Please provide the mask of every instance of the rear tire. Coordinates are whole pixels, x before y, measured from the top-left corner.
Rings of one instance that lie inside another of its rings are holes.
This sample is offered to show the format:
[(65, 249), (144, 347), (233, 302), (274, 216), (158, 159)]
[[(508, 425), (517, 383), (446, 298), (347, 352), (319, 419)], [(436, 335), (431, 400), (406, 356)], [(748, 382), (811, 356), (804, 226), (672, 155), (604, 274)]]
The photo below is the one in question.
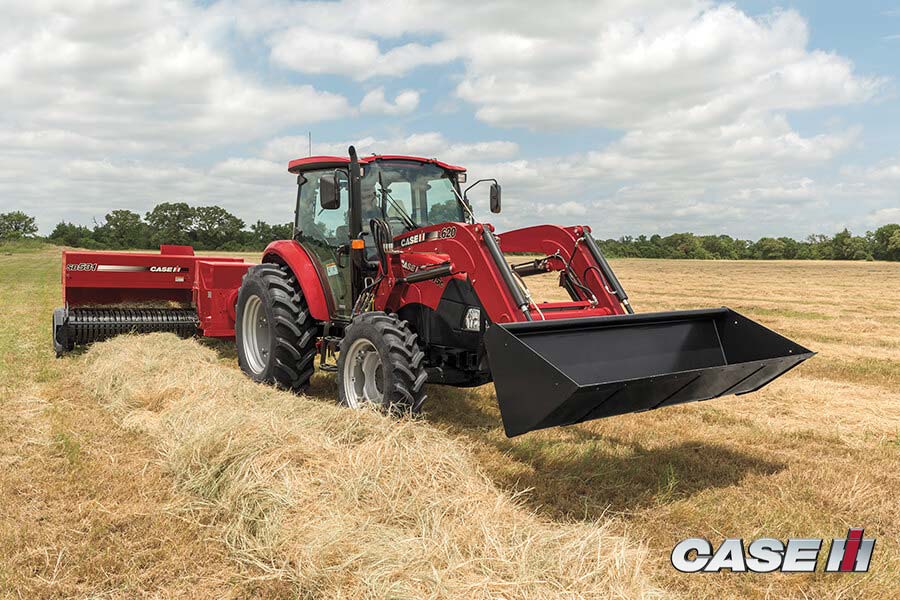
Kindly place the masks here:
[(351, 408), (359, 408), (364, 404), (373, 404), (397, 412), (418, 412), (426, 398), (425, 387), (427, 376), (424, 365), (424, 354), (417, 344), (417, 335), (410, 330), (407, 323), (395, 315), (382, 312), (368, 312), (355, 317), (346, 330), (341, 344), (337, 367), (337, 384), (340, 403)]
[(311, 317), (299, 283), (289, 269), (275, 264), (260, 264), (252, 267), (247, 271), (238, 294), (235, 329), (238, 360), (241, 369), (255, 381), (298, 391), (305, 390), (313, 374), (316, 354), (317, 326)]

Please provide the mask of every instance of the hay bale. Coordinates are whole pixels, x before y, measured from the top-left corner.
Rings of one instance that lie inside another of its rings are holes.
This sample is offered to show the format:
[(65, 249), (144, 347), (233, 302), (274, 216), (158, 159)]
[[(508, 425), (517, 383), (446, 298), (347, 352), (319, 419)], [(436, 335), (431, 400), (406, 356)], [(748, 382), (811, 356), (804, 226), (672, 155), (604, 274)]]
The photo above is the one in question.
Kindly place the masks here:
[(373, 411), (349, 411), (329, 401), (298, 396), (254, 383), (236, 369), (221, 365), (212, 350), (170, 334), (119, 337), (96, 345), (83, 357), (83, 385), (127, 427), (146, 432), (156, 440), (165, 464), (181, 491), (191, 492), (199, 507), (214, 509), (227, 542), (238, 558), (294, 585), (301, 598), (587, 598), (656, 596), (643, 571), (645, 548), (612, 532), (608, 522), (562, 524), (545, 521), (523, 507), (521, 501), (498, 489), (481, 471), (462, 443), (421, 421), (392, 419)]

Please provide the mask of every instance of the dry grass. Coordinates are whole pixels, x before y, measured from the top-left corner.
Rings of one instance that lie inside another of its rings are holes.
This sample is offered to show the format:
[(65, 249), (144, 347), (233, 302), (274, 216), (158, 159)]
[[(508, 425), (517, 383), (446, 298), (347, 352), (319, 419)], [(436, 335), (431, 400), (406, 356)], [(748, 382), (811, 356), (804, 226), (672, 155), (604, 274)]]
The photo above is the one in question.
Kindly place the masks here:
[[(817, 356), (758, 393), (537, 432), (510, 441), (503, 436), (492, 388), (432, 393), (429, 421), (468, 438), (482, 468), (509, 490), (532, 488), (528, 500), (542, 513), (564, 522), (614, 513), (651, 545), (648, 567), (669, 593), (693, 597), (897, 598), (900, 594), (900, 390), (900, 265), (883, 263), (799, 262), (735, 262), (623, 260), (613, 264), (639, 312), (727, 305), (819, 352)], [(726, 537), (841, 537), (851, 525), (878, 539), (870, 575), (682, 575), (669, 566), (669, 552), (680, 539), (702, 535), (716, 542)], [(527, 279), (537, 298), (560, 298), (552, 277)]]
[[(344, 597), (521, 597), (596, 596), (652, 594), (654, 585), (668, 598), (900, 598), (900, 285), (900, 265), (880, 263), (614, 261), (614, 266), (640, 312), (727, 305), (821, 353), (759, 393), (538, 432), (510, 440), (503, 435), (491, 385), (469, 391), (432, 387), (424, 420), (396, 423), (372, 413), (351, 413), (333, 406), (333, 377), (317, 374), (311, 397), (301, 398), (253, 385), (240, 376), (228, 345), (176, 341), (166, 336), (114, 340), (83, 355), (54, 361), (47, 336), (49, 314), (59, 297), (58, 250), (46, 249), (36, 254), (0, 257), (0, 467), (0, 597)], [(878, 538), (870, 574), (739, 575), (682, 575), (670, 568), (669, 552), (684, 537), (839, 537), (852, 525)], [(530, 279), (537, 296), (559, 296), (552, 280)]]
[(59, 301), (59, 250), (44, 250), (37, 254), (0, 256), (0, 394), (0, 598), (232, 598), (269, 595), (270, 588), (251, 579), (259, 573), (238, 568), (214, 527), (179, 513), (177, 507), (181, 501), (158, 464), (156, 453), (136, 436), (120, 428), (72, 377), (78, 361), (56, 361), (49, 346), (49, 313)]
[(483, 475), (463, 445), (424, 423), (344, 410), (329, 402), (315, 401), (254, 384), (237, 371), (220, 365), (214, 351), (169, 335), (157, 334), (140, 338), (122, 337), (95, 346), (84, 358), (84, 386), (128, 428), (152, 435), (178, 488), (195, 496), (195, 509), (212, 509), (223, 527), (225, 539), (237, 557), (279, 580), (291, 583), (299, 596), (306, 598), (533, 598), (642, 597), (651, 591), (641, 571), (644, 551), (611, 532), (605, 523), (552, 524), (535, 517)]

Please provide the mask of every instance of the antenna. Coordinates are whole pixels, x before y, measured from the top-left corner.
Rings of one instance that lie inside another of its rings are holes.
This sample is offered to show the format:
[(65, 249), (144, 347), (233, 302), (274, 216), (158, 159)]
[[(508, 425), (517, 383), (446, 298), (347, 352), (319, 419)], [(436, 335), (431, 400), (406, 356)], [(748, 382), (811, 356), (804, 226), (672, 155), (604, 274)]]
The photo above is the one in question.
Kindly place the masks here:
[(311, 156), (312, 154), (311, 150), (312, 146), (311, 135), (311, 131), (308, 131), (308, 156)]

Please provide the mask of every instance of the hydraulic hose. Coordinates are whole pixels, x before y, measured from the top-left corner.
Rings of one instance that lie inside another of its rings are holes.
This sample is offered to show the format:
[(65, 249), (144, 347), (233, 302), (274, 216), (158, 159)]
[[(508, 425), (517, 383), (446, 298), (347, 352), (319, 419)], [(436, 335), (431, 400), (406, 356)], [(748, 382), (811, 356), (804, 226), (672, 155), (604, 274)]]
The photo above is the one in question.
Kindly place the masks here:
[(583, 232), (583, 239), (591, 255), (598, 264), (600, 270), (604, 277), (611, 285), (616, 296), (628, 314), (635, 314), (630, 304), (627, 295), (599, 247), (593, 238), (589, 233)]
[(503, 256), (495, 237), (488, 227), (482, 225), (482, 237), (505, 283), (511, 294), (515, 304), (522, 312), (528, 321), (532, 320), (529, 309), (529, 302), (522, 292), (517, 283), (508, 264)]

